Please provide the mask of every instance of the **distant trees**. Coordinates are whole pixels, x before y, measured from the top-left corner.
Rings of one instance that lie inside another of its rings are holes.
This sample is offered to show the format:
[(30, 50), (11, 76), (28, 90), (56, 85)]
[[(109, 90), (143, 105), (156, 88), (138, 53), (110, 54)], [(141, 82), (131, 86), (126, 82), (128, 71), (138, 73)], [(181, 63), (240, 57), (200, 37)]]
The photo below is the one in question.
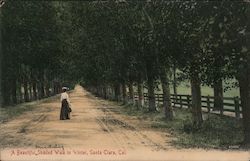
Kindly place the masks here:
[(2, 47), (3, 58), (1, 59), (3, 63), (3, 73), (1, 78), (3, 87), (1, 91), (3, 92), (3, 104), (5, 105), (14, 104), (22, 102), (26, 102), (47, 97), (54, 93), (58, 93), (60, 88), (59, 81), (61, 73), (58, 73), (60, 69), (60, 44), (59, 37), (60, 35), (59, 30), (60, 26), (56, 23), (58, 18), (55, 4), (50, 2), (42, 2), (37, 3), (26, 1), (8, 1), (2, 9), (1, 7), (2, 17), (2, 37), (3, 42), (1, 43)]
[[(246, 58), (234, 57), (235, 51), (239, 54), (243, 54), (241, 50), (243, 43), (239, 41), (238, 32), (243, 30), (245, 26), (243, 22), (245, 11), (244, 2), (230, 2), (226, 1), (216, 2), (195, 2), (197, 1), (177, 3), (168, 1), (132, 2), (120, 2), (111, 1), (107, 2), (83, 3), (76, 2), (71, 4), (77, 9), (73, 17), (77, 17), (77, 21), (73, 21), (74, 25), (79, 26), (78, 31), (81, 37), (77, 36), (80, 40), (85, 40), (83, 45), (78, 48), (82, 53), (82, 59), (78, 62), (85, 62), (81, 65), (83, 80), (83, 84), (96, 93), (105, 97), (111, 98), (114, 93), (114, 99), (121, 100), (125, 103), (132, 97), (135, 90), (131, 85), (136, 85), (139, 97), (138, 104), (142, 107), (142, 83), (147, 89), (149, 99), (148, 110), (152, 112), (156, 110), (155, 99), (155, 93), (156, 82), (160, 80), (164, 94), (164, 108), (166, 118), (172, 119), (172, 109), (170, 99), (169, 87), (170, 83), (170, 72), (173, 67), (182, 71), (190, 81), (191, 85), (193, 122), (195, 127), (200, 127), (202, 123), (201, 100), (201, 92), (200, 88), (201, 84), (206, 84), (214, 87), (215, 103), (215, 108), (220, 109), (222, 105), (223, 91), (222, 80), (230, 78), (237, 78), (237, 60)], [(244, 117), (250, 116), (245, 114)]]

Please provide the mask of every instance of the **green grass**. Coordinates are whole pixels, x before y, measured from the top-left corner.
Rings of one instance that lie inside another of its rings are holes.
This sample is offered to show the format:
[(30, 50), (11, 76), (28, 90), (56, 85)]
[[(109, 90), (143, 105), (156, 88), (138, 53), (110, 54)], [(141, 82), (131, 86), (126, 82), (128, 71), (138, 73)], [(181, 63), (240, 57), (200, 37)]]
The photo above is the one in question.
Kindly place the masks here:
[(59, 96), (58, 95), (54, 96), (42, 99), (42, 100), (25, 103), (22, 103), (17, 105), (2, 107), (0, 109), (0, 123), (3, 122), (5, 122), (14, 117), (16, 117), (22, 114), (27, 111), (31, 111), (33, 110), (37, 107), (38, 103), (42, 103), (41, 102), (45, 103), (49, 102)]
[(236, 118), (225, 117), (217, 116), (219, 115), (210, 114), (209, 118), (203, 122), (202, 127), (199, 129), (193, 129), (192, 127), (192, 123), (191, 118), (188, 118), (182, 121), (181, 129), (177, 131), (176, 132), (177, 136), (177, 140), (173, 141), (173, 144), (177, 146), (178, 147), (183, 147), (187, 148), (191, 147), (206, 148), (212, 148), (227, 149), (231, 146), (240, 145), (243, 140), (243, 129), (239, 120), (234, 119)]
[[(224, 97), (233, 97), (240, 96), (239, 89), (238, 87), (228, 88), (226, 87), (233, 85), (235, 81), (236, 80), (228, 80), (228, 81), (223, 83), (224, 85), (224, 89), (227, 88), (226, 92), (225, 90), (224, 93)], [(186, 81), (182, 81), (177, 87), (177, 94), (186, 94), (191, 95), (191, 89), (190, 82)], [(201, 88), (201, 92), (202, 96), (208, 96), (206, 95), (213, 96), (213, 88), (210, 87), (205, 85), (202, 85)], [(160, 83), (158, 86), (158, 89), (155, 90), (155, 93), (159, 94), (163, 93), (161, 87)], [(172, 94), (174, 93), (173, 89), (173, 85), (171, 83), (170, 88), (170, 93)], [(143, 91), (147, 93), (147, 89), (143, 89), (145, 90)], [(134, 90), (137, 91), (137, 90), (136, 86)]]
[(236, 120), (235, 118), (226, 117), (213, 114), (208, 114), (210, 115), (205, 114), (207, 118), (203, 123), (202, 127), (199, 129), (193, 129), (192, 127), (191, 112), (187, 109), (174, 109), (175, 116), (172, 121), (167, 121), (164, 116), (162, 112), (149, 113), (145, 110), (136, 110), (136, 108), (130, 105), (125, 106), (120, 106), (121, 112), (124, 114), (132, 116), (137, 116), (141, 120), (150, 120), (150, 127), (156, 129), (165, 131), (171, 134), (175, 139), (170, 143), (178, 148), (194, 148), (217, 149), (227, 149), (231, 146), (238, 146), (243, 140), (243, 131), (240, 120)]
[[(191, 90), (190, 83), (188, 82), (182, 82), (177, 88), (177, 93), (180, 94), (189, 94), (189, 95), (191, 94)], [(233, 97), (240, 96), (239, 89), (240, 88), (233, 88), (226, 90), (224, 93), (224, 97)], [(201, 85), (201, 91), (202, 95), (206, 96), (208, 95), (213, 96), (213, 88), (212, 88), (208, 86), (203, 85), (202, 87)], [(173, 93), (173, 88), (172, 86), (170, 87), (171, 93)]]
[(2, 108), (0, 108), (0, 122), (4, 122), (7, 121), (12, 118), (18, 116), (27, 111), (30, 111), (34, 109), (34, 107), (33, 103), (25, 103), (18, 105), (14, 106), (10, 106)]

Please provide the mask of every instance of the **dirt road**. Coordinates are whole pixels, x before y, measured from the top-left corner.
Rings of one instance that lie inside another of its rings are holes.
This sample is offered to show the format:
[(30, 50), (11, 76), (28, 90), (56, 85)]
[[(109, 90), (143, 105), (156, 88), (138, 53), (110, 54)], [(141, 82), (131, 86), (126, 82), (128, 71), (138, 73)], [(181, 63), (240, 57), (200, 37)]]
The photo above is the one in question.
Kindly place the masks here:
[(242, 160), (246, 161), (250, 160), (250, 154), (246, 151), (207, 151), (199, 149), (178, 150), (170, 146), (169, 142), (172, 138), (168, 133), (151, 129), (144, 125), (145, 123), (133, 117), (125, 116), (114, 111), (115, 107), (107, 102), (97, 98), (86, 91), (80, 86), (76, 86), (74, 91), (70, 95), (72, 106), (71, 120), (59, 120), (60, 103), (58, 96), (45, 102), (39, 103), (34, 110), (27, 112), (16, 118), (6, 123), (0, 124), (1, 131), (0, 136), (1, 153), (0, 160), (81, 160), (172, 160)]

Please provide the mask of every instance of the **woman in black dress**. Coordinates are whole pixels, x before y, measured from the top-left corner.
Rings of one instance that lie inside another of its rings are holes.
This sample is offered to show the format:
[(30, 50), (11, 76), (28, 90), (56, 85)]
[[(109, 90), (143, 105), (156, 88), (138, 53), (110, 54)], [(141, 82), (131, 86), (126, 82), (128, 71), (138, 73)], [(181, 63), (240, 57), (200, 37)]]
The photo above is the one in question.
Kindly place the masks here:
[(67, 87), (63, 87), (62, 89), (63, 91), (61, 95), (61, 109), (60, 116), (60, 120), (63, 120), (70, 119), (70, 112), (71, 112), (70, 108), (70, 104), (69, 97), (66, 91), (67, 91), (68, 88)]

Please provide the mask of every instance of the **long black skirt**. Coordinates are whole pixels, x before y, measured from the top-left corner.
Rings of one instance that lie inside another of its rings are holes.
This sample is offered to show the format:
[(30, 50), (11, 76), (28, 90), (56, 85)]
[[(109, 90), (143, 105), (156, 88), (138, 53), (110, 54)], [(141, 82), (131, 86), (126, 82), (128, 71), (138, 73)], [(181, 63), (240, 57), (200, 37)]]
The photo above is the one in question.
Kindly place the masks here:
[(70, 113), (69, 109), (69, 105), (66, 99), (62, 100), (61, 110), (60, 115), (60, 120), (63, 120), (70, 119), (69, 115)]

